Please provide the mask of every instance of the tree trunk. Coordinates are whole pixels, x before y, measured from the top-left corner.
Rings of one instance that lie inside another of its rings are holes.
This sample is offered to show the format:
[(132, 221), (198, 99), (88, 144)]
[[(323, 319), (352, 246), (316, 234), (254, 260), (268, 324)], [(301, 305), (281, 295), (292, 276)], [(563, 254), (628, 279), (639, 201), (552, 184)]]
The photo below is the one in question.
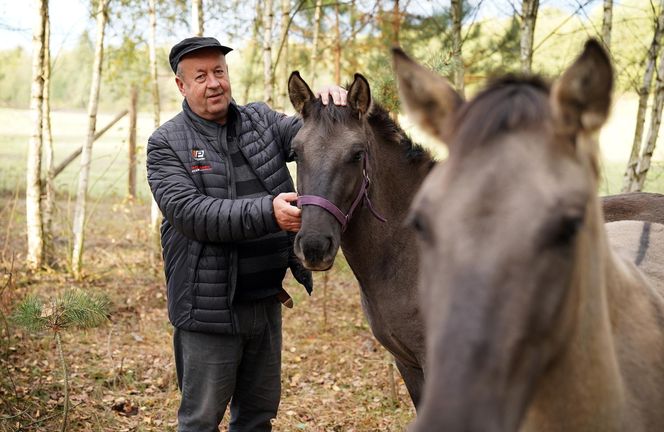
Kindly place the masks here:
[(629, 190), (632, 192), (642, 190), (651, 164), (651, 160), (655, 149), (661, 122), (662, 110), (664, 103), (664, 57), (660, 57), (656, 83), (654, 104), (651, 110), (650, 124), (646, 141), (646, 145), (642, 153), (637, 165), (635, 178), (633, 179)]
[(611, 44), (612, 21), (613, 9), (613, 0), (604, 0), (603, 7), (602, 37), (603, 43), (607, 51), (610, 52)]
[(399, 35), (400, 31), (401, 15), (399, 3), (399, 0), (394, 0), (393, 8), (392, 33), (392, 46), (396, 46), (400, 45), (400, 40)]
[(50, 77), (51, 73), (50, 54), (50, 19), (47, 11), (45, 19), (44, 58), (43, 125), (43, 162), (46, 169), (46, 176), (43, 182), (42, 199), (43, 227), (44, 257), (48, 265), (53, 264), (55, 259), (53, 226), (52, 222), (55, 209), (55, 194), (54, 181), (55, 177), (54, 152), (52, 137), (50, 110)]
[(338, 1), (335, 5), (335, 31), (334, 54), (334, 80), (335, 84), (340, 85), (341, 79), (341, 43), (340, 20), (340, 14), (339, 5)]
[(280, 53), (277, 58), (281, 63), (281, 75), (279, 88), (280, 90), (280, 101), (282, 109), (285, 110), (289, 103), (289, 98), (287, 89), (287, 85), (290, 73), (289, 68), (289, 48), (288, 31), (290, 26), (291, 0), (282, 0), (281, 4), (282, 12), (281, 26), (280, 45)]
[(322, 0), (316, 0), (314, 18), (314, 28), (313, 39), (310, 63), (310, 80), (311, 86), (314, 86), (314, 82), (315, 82), (318, 63), (318, 57), (319, 53), (318, 51), (319, 45), (320, 29), (322, 17)]
[(462, 0), (452, 0), (451, 2), (453, 42), (453, 53), (454, 75), (454, 83), (457, 91), (463, 98), (464, 94), (464, 65), (462, 55)]
[[(153, 126), (156, 130), (160, 125), (160, 96), (158, 82), (156, 48), (156, 0), (150, 0), (149, 8), (150, 22), (149, 45), (150, 69), (152, 85)], [(149, 254), (151, 264), (156, 264), (160, 255), (160, 235), (161, 213), (159, 208), (154, 198), (151, 201), (151, 207), (148, 239), (152, 246), (151, 249), (152, 253)]]
[(99, 0), (96, 19), (97, 23), (97, 29), (95, 53), (88, 107), (88, 115), (89, 119), (87, 140), (82, 152), (76, 204), (74, 209), (73, 230), (73, 245), (71, 265), (73, 273), (76, 279), (80, 279), (82, 263), (87, 192), (91, 160), (92, 145), (94, 141), (99, 94), (101, 82), (104, 36), (107, 17), (108, 0)]
[(267, 0), (265, 3), (264, 28), (263, 54), (264, 72), (264, 100), (269, 106), (273, 106), (274, 101), (273, 96), (274, 91), (273, 86), (272, 59), (272, 28), (274, 15), (273, 6), (273, 0)]
[(30, 109), (32, 114), (33, 131), (29, 142), (26, 175), (26, 214), (28, 245), (28, 252), (26, 258), (28, 268), (37, 269), (41, 267), (43, 262), (43, 225), (41, 209), (41, 160), (43, 131), (44, 63), (45, 29), (48, 11), (48, 0), (40, 0), (37, 4), (35, 26), (33, 32), (32, 84)]
[(521, 69), (523, 73), (527, 74), (531, 73), (533, 50), (534, 32), (539, 4), (539, 0), (522, 0), (521, 32), (520, 53)]
[(138, 90), (135, 84), (131, 86), (130, 95), (129, 120), (128, 149), (128, 197), (131, 201), (136, 198), (136, 171), (137, 167), (136, 154), (136, 136), (137, 114), (137, 108)]
[(660, 11), (655, 20), (653, 39), (648, 50), (642, 85), (638, 90), (639, 98), (634, 137), (629, 159), (627, 165), (623, 178), (623, 184), (622, 191), (627, 192), (631, 190), (637, 178), (637, 169), (639, 162), (639, 155), (641, 152), (646, 111), (656, 64), (657, 58), (661, 48), (661, 43), (664, 36), (664, 0), (660, 2)]
[(191, 20), (192, 34), (195, 36), (203, 36), (204, 30), (203, 0), (192, 0), (192, 13)]

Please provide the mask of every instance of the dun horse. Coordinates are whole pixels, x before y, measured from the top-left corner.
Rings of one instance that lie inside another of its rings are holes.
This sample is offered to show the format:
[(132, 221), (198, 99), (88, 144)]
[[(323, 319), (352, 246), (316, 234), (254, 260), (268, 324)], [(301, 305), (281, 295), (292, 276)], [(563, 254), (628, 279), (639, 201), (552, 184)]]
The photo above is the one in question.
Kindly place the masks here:
[(449, 146), (449, 160), (432, 171), (414, 200), (411, 219), (421, 241), (420, 286), (427, 328), (428, 376), (414, 431), (664, 431), (664, 225), (638, 221), (604, 222), (598, 195), (598, 130), (607, 119), (613, 75), (608, 57), (598, 43), (590, 40), (576, 62), (550, 88), (538, 79), (503, 78), (494, 83), (469, 102), (458, 107), (458, 97), (444, 80), (420, 66), (395, 49), (394, 62), (402, 97), (410, 114)]
[(362, 306), (375, 337), (394, 357), (416, 408), (423, 388), (425, 355), (424, 328), (417, 301), (417, 258), (414, 234), (402, 225), (412, 197), (433, 164), (430, 155), (418, 146), (414, 145), (381, 107), (372, 103), (369, 85), (365, 78), (357, 74), (348, 91), (348, 106), (323, 105), (300, 76), (294, 71), (289, 80), (289, 94), (294, 107), (303, 117), (303, 126), (295, 138), (292, 146), (297, 163), (298, 205), (302, 207), (302, 226), (295, 240), (295, 253), (310, 270), (326, 270), (331, 267), (340, 246), (360, 285)]

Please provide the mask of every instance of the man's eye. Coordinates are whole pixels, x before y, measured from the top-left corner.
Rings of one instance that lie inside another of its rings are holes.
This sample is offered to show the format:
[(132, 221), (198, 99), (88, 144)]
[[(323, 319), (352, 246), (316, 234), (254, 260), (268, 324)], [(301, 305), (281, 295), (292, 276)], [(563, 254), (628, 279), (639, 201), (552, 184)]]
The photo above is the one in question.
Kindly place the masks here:
[(203, 75), (197, 75), (195, 78), (196, 81), (199, 82), (203, 82), (205, 78), (205, 76)]

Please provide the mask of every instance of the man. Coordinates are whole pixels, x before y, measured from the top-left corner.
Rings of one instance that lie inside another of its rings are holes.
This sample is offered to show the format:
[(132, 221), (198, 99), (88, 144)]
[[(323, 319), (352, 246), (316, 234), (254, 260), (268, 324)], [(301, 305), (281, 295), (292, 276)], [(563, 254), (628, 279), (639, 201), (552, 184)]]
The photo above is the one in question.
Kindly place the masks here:
[[(182, 395), (178, 415), (178, 431), (216, 432), (230, 400), (230, 431), (269, 431), (280, 400), (281, 328), (281, 305), (277, 298), (283, 294), (282, 280), (289, 265), (295, 277), (310, 293), (312, 288), (311, 274), (303, 269), (292, 253), (292, 235), (300, 228), (300, 210), (290, 204), (297, 198), (286, 164), (292, 139), (301, 126), (299, 119), (275, 112), (262, 102), (239, 107), (233, 100), (225, 57), (231, 50), (213, 38), (195, 37), (183, 40), (172, 48), (169, 58), (177, 86), (184, 98), (182, 112), (157, 129), (148, 140), (147, 159), (148, 180), (154, 197), (164, 216), (161, 232), (168, 296), (169, 318), (174, 327), (174, 349), (178, 384)], [(345, 89), (331, 87), (322, 93), (324, 102), (330, 94), (337, 104), (345, 105)]]

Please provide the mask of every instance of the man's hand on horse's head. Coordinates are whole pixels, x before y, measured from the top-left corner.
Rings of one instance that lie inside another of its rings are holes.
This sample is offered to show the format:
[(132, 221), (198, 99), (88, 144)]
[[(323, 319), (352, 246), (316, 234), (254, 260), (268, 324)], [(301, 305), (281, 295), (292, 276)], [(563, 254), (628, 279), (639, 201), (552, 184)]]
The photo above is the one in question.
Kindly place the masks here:
[(323, 104), (327, 105), (329, 101), (329, 96), (332, 96), (332, 99), (335, 105), (340, 106), (346, 106), (347, 102), (347, 91), (343, 88), (339, 86), (333, 85), (328, 85), (323, 87), (316, 92), (316, 96), (321, 98)]

